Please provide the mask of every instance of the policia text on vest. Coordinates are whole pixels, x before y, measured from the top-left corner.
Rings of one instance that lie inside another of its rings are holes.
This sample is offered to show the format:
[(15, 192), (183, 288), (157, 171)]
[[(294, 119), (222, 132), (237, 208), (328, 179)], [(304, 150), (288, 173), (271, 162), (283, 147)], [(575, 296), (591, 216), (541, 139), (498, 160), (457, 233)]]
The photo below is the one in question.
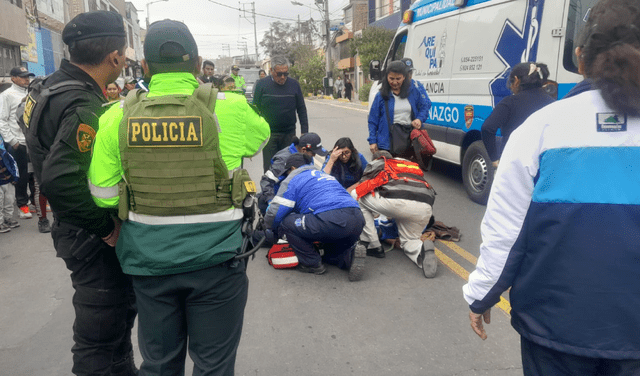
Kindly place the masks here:
[(128, 119), (128, 146), (133, 147), (199, 147), (203, 145), (202, 140), (202, 119), (198, 116), (188, 116), (184, 117), (136, 117)]

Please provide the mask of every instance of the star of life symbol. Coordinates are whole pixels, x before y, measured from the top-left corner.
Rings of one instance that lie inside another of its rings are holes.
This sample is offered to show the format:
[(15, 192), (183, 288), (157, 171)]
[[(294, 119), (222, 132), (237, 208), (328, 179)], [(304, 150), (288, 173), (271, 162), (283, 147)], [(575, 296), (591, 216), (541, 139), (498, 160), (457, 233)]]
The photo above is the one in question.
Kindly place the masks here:
[(539, 30), (544, 4), (544, 0), (526, 0), (526, 11), (522, 28), (520, 29), (509, 19), (506, 20), (494, 50), (495, 55), (502, 61), (506, 68), (490, 82), (490, 87), (493, 107), (503, 98), (511, 94), (506, 87), (506, 82), (510, 69), (519, 63), (528, 61), (535, 62), (537, 57), (539, 37)]

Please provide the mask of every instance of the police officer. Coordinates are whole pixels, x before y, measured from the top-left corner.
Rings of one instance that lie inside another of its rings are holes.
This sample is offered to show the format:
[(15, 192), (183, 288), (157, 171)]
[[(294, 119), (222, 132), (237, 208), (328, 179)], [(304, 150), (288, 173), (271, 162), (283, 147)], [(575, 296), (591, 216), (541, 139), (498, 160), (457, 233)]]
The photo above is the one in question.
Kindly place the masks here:
[[(151, 79), (148, 93), (129, 94), (122, 107), (114, 104), (101, 118), (89, 177), (96, 202), (105, 207), (119, 207), (123, 222), (117, 254), (125, 273), (132, 275), (139, 313), (140, 347), (143, 358), (140, 375), (183, 375), (187, 345), (194, 364), (194, 375), (233, 375), (237, 348), (240, 339), (248, 288), (244, 262), (233, 261), (242, 243), (241, 228), (243, 212), (231, 202), (241, 184), (233, 184), (218, 142), (229, 142), (218, 135), (219, 129), (213, 112), (217, 95), (210, 84), (199, 86), (196, 79), (201, 61), (194, 38), (184, 23), (164, 19), (150, 25), (145, 40), (142, 67)], [(252, 141), (259, 146), (265, 139)]]
[(233, 65), (231, 69), (231, 73), (230, 77), (234, 79), (235, 83), (235, 86), (237, 90), (241, 90), (243, 93), (246, 92), (246, 85), (244, 77), (241, 75), (239, 75), (240, 68), (236, 65)]
[(106, 101), (102, 91), (105, 85), (118, 77), (125, 63), (126, 36), (122, 17), (115, 12), (97, 11), (78, 15), (65, 26), (62, 36), (69, 49), (70, 61), (63, 60), (58, 71), (41, 81), (33, 83), (26, 101), (24, 116), (27, 144), (37, 179), (54, 212), (52, 235), (57, 256), (62, 258), (71, 272), (71, 280), (75, 291), (73, 302), (76, 314), (74, 325), (73, 367), (72, 372), (76, 375), (134, 375), (137, 371), (134, 366), (130, 334), (136, 314), (130, 278), (123, 274), (117, 259), (114, 248), (119, 232), (119, 223), (112, 218), (112, 211), (98, 207), (92, 199), (87, 180), (94, 138), (98, 128), (98, 116), (105, 110), (102, 106)]

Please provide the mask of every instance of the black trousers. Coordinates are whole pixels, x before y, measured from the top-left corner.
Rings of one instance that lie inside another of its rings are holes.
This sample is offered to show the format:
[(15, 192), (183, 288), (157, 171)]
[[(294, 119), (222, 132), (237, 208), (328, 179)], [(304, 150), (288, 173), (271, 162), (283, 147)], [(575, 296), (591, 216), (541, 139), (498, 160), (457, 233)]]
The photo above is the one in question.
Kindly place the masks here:
[(28, 190), (30, 174), (28, 172), (28, 165), (29, 161), (26, 146), (20, 144), (16, 150), (10, 145), (5, 143), (5, 146), (16, 162), (20, 176), (18, 181), (15, 186), (16, 203), (18, 207), (26, 206), (29, 202), (29, 198)]
[(632, 360), (619, 360), (596, 358), (590, 358), (564, 353), (541, 346), (521, 337), (521, 346), (523, 369), (524, 376), (547, 376), (549, 375), (558, 376), (633, 376), (640, 375), (640, 359)]
[(295, 136), (295, 132), (291, 133), (272, 133), (268, 142), (265, 146), (262, 151), (263, 157), (263, 169), (265, 173), (270, 168), (271, 164), (271, 160), (276, 153), (282, 149), (289, 146)]
[(167, 376), (184, 375), (185, 359), (188, 345), (189, 354), (194, 363), (194, 375), (205, 376), (233, 376), (237, 349), (240, 341), (244, 313), (248, 292), (248, 281), (245, 261), (232, 266), (228, 263), (196, 271), (180, 274), (160, 276), (132, 276), (139, 311), (138, 326), (140, 350), (143, 360), (140, 370), (140, 376)]
[[(305, 266), (315, 267), (323, 261), (329, 264), (335, 265), (342, 269), (349, 269), (352, 262), (352, 253), (363, 229), (365, 222), (364, 217), (360, 208), (342, 208), (314, 214), (290, 214), (283, 219), (279, 229), (279, 235), (286, 235), (288, 241), (292, 247), (300, 263)], [(323, 242), (324, 255), (321, 257), (314, 247), (314, 242)]]
[(131, 284), (131, 279), (123, 273), (115, 253), (115, 248), (109, 246), (100, 239), (75, 226), (55, 220), (51, 232), (57, 256), (63, 259), (71, 272), (71, 279), (74, 290), (73, 303), (76, 315), (73, 327), (73, 338), (75, 343), (72, 348), (73, 358), (73, 374), (80, 376), (112, 375), (133, 376), (134, 365), (131, 338), (131, 332), (136, 315), (135, 297)]

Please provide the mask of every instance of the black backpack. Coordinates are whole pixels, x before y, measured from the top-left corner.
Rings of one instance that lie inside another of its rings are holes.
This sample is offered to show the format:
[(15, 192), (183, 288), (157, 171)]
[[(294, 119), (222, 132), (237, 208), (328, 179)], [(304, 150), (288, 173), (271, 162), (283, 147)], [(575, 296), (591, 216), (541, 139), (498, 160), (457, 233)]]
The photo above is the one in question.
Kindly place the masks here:
[(86, 83), (76, 80), (71, 80), (60, 82), (47, 88), (46, 81), (50, 76), (36, 78), (29, 84), (29, 92), (26, 98), (18, 108), (16, 114), (19, 125), (24, 133), (35, 175), (38, 180), (42, 182), (41, 177), (42, 165), (49, 152), (49, 147), (41, 144), (38, 134), (39, 127), (41, 127), (41, 116), (49, 100), (52, 96), (61, 94), (70, 90), (79, 89), (91, 91), (91, 87)]

